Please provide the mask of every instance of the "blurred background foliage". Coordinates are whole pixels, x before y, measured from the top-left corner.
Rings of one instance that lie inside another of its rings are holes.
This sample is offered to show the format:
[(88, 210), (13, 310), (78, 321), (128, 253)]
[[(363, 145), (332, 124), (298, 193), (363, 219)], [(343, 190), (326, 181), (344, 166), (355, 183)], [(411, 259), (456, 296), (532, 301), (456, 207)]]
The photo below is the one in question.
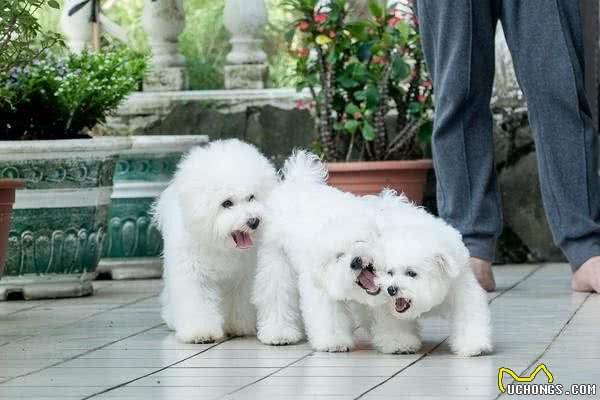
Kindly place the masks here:
[[(228, 41), (228, 34), (223, 24), (223, 16), (224, 0), (183, 0), (186, 11), (186, 27), (180, 38), (180, 48), (187, 60), (187, 66), (192, 90), (220, 89), (224, 88), (223, 71), (225, 57), (230, 48)], [(294, 87), (294, 61), (288, 54), (284, 33), (288, 30), (292, 16), (279, 5), (280, 0), (266, 0), (269, 16), (269, 22), (266, 29), (263, 47), (268, 56), (270, 75), (269, 86), (274, 87)], [(129, 47), (135, 51), (143, 53), (150, 52), (141, 22), (143, 0), (105, 0), (101, 3), (106, 15), (129, 31)], [(47, 7), (39, 11), (39, 21), (43, 28), (59, 31), (60, 11)], [(62, 7), (63, 1), (58, 0)]]

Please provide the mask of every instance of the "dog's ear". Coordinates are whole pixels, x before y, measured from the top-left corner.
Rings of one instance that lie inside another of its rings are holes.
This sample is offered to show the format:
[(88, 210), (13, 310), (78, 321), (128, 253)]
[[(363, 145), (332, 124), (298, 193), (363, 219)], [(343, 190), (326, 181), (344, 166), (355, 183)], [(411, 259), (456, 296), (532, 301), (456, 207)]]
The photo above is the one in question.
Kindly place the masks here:
[(433, 257), (433, 262), (439, 267), (441, 271), (448, 275), (450, 278), (454, 278), (458, 276), (462, 268), (462, 266), (451, 256), (444, 254), (438, 254)]

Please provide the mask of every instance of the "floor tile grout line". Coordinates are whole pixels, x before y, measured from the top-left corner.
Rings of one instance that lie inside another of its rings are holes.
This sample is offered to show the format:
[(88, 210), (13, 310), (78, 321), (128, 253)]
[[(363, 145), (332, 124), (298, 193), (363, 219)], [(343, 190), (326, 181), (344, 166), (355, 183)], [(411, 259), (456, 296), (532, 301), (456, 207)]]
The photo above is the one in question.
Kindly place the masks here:
[[(580, 310), (593, 294), (589, 293), (584, 299), (581, 303), (574, 311), (570, 316), (565, 323), (552, 339), (548, 345), (544, 349), (524, 370), (520, 372), (519, 376), (522, 376), (525, 372), (531, 368), (537, 363), (545, 356), (552, 346), (556, 341), (564, 332), (567, 329), (571, 322)], [(494, 400), (498, 399), (506, 394), (501, 392), (494, 398)], [(511, 383), (515, 382), (514, 378)]]
[[(393, 374), (381, 382), (365, 391), (358, 396), (353, 399), (356, 400), (360, 399), (377, 388), (382, 386), (411, 367), (416, 364), (420, 361), (424, 359), (438, 348), (449, 339), (446, 337), (436, 345), (412, 362), (403, 367)], [(495, 300), (501, 297), (508, 292), (516, 287), (520, 284), (528, 279), (537, 272), (542, 269), (546, 265), (542, 265), (534, 269), (518, 280), (513, 284), (501, 291), (495, 296), (488, 301), (488, 304), (492, 304)]]
[(215, 348), (224, 343), (233, 339), (232, 337), (226, 339), (216, 343), (194, 354), (177, 361), (166, 366), (156, 369), (156, 370), (138, 377), (122, 383), (111, 387), (101, 391), (87, 396), (82, 398), (81, 400), (87, 400), (120, 388), (142, 379), (163, 371), (174, 366), (190, 359), (208, 351)]
[(290, 367), (296, 363), (301, 361), (315, 354), (315, 351), (310, 351), (309, 353), (291, 362), (264, 376), (252, 382), (242, 386), (224, 395), (216, 398), (219, 399), (226, 397), (239, 392), (245, 389), (274, 375)]
[(136, 336), (157, 328), (165, 324), (161, 323), (150, 327), (118, 339), (109, 342), (97, 347), (93, 348), (71, 357), (62, 360), (47, 366), (23, 374), (17, 375), (1, 382), (0, 381), (0, 386), (5, 383), (9, 382), (15, 379), (20, 378), (38, 373), (58, 366), (65, 363), (82, 357), (86, 355), (109, 346)]

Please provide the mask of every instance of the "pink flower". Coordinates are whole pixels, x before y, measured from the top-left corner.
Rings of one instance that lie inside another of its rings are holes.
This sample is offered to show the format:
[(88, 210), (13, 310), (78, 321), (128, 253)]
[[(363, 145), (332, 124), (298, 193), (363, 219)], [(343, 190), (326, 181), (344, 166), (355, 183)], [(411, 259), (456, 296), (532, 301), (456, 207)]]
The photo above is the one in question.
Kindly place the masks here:
[(297, 104), (296, 108), (299, 110), (302, 110), (304, 107), (304, 103), (302, 99), (298, 99), (300, 100), (297, 100)]
[(298, 25), (298, 26), (301, 31), (305, 31), (308, 30), (309, 26), (309, 23), (306, 21), (301, 21)]
[(420, 103), (425, 103), (427, 100), (427, 96), (423, 95), (419, 95), (418, 94), (417, 99)]
[(314, 22), (319, 24), (324, 23), (328, 20), (328, 15), (323, 13), (321, 13), (314, 16)]
[(302, 48), (297, 51), (297, 55), (302, 58), (305, 58), (309, 56), (310, 52), (311, 51), (307, 48)]
[(427, 82), (423, 82), (421, 86), (425, 88), (431, 88), (432, 86), (432, 82), (430, 81), (425, 81)]
[(357, 111), (357, 113), (356, 111), (353, 115), (355, 120), (358, 120), (362, 118), (362, 114), (361, 113)]
[(330, 31), (328, 34), (330, 38), (335, 38), (336, 36), (336, 32), (334, 31)]
[(389, 19), (387, 22), (388, 25), (391, 26), (395, 26), (399, 21), (399, 19), (394, 17), (394, 18)]

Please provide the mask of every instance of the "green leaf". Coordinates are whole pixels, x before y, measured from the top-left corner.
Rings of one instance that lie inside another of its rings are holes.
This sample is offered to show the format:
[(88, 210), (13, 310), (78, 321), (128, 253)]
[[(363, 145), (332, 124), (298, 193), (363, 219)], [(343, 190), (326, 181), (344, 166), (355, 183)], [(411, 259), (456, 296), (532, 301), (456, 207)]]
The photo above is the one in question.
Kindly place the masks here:
[(409, 66), (402, 57), (395, 57), (392, 66), (392, 79), (396, 81), (401, 81), (405, 79), (409, 76), (410, 72), (410, 68)]
[(363, 90), (359, 90), (361, 91), (357, 91), (354, 93), (354, 97), (357, 101), (361, 102), (366, 100), (366, 92)]
[(343, 124), (340, 122), (335, 122), (333, 126), (334, 130), (339, 130), (337, 131), (344, 129), (344, 124)]
[(285, 40), (289, 43), (290, 43), (293, 41), (296, 31), (296, 29), (295, 28), (287, 31), (284, 35)]
[(429, 144), (431, 141), (433, 130), (433, 121), (429, 120), (426, 120), (419, 128), (419, 130), (417, 136), (418, 141), (424, 144)]
[(359, 126), (359, 122), (357, 120), (351, 119), (352, 120), (348, 120), (345, 124), (344, 127), (348, 132), (353, 133), (354, 133)]
[(368, 61), (371, 57), (372, 55), (371, 50), (373, 46), (373, 42), (365, 42), (367, 43), (363, 43), (358, 47), (357, 54), (358, 59), (362, 62)]
[(358, 82), (344, 75), (338, 78), (338, 82), (345, 88), (352, 88), (358, 86)]
[(368, 6), (371, 13), (375, 18), (380, 18), (382, 17), (384, 12), (381, 3), (377, 0), (369, 0)]
[(367, 141), (371, 141), (374, 140), (375, 136), (375, 132), (373, 127), (366, 121), (365, 120), (362, 130), (362, 134), (363, 138)]
[(408, 41), (410, 33), (410, 29), (409, 25), (405, 22), (401, 21), (397, 23), (396, 28), (399, 31), (402, 38), (405, 42)]
[(55, 9), (59, 9), (60, 8), (60, 4), (55, 0), (48, 0), (48, 6)]
[(365, 92), (365, 96), (366, 102), (368, 108), (372, 108), (376, 107), (379, 101), (379, 93), (377, 87), (370, 85), (372, 86), (368, 86)]
[(408, 113), (414, 117), (419, 118), (423, 111), (423, 105), (417, 102), (413, 102), (409, 104), (408, 109)]
[(354, 104), (352, 103), (348, 103), (345, 108), (345, 112), (352, 115), (357, 112), (360, 112), (360, 108)]

